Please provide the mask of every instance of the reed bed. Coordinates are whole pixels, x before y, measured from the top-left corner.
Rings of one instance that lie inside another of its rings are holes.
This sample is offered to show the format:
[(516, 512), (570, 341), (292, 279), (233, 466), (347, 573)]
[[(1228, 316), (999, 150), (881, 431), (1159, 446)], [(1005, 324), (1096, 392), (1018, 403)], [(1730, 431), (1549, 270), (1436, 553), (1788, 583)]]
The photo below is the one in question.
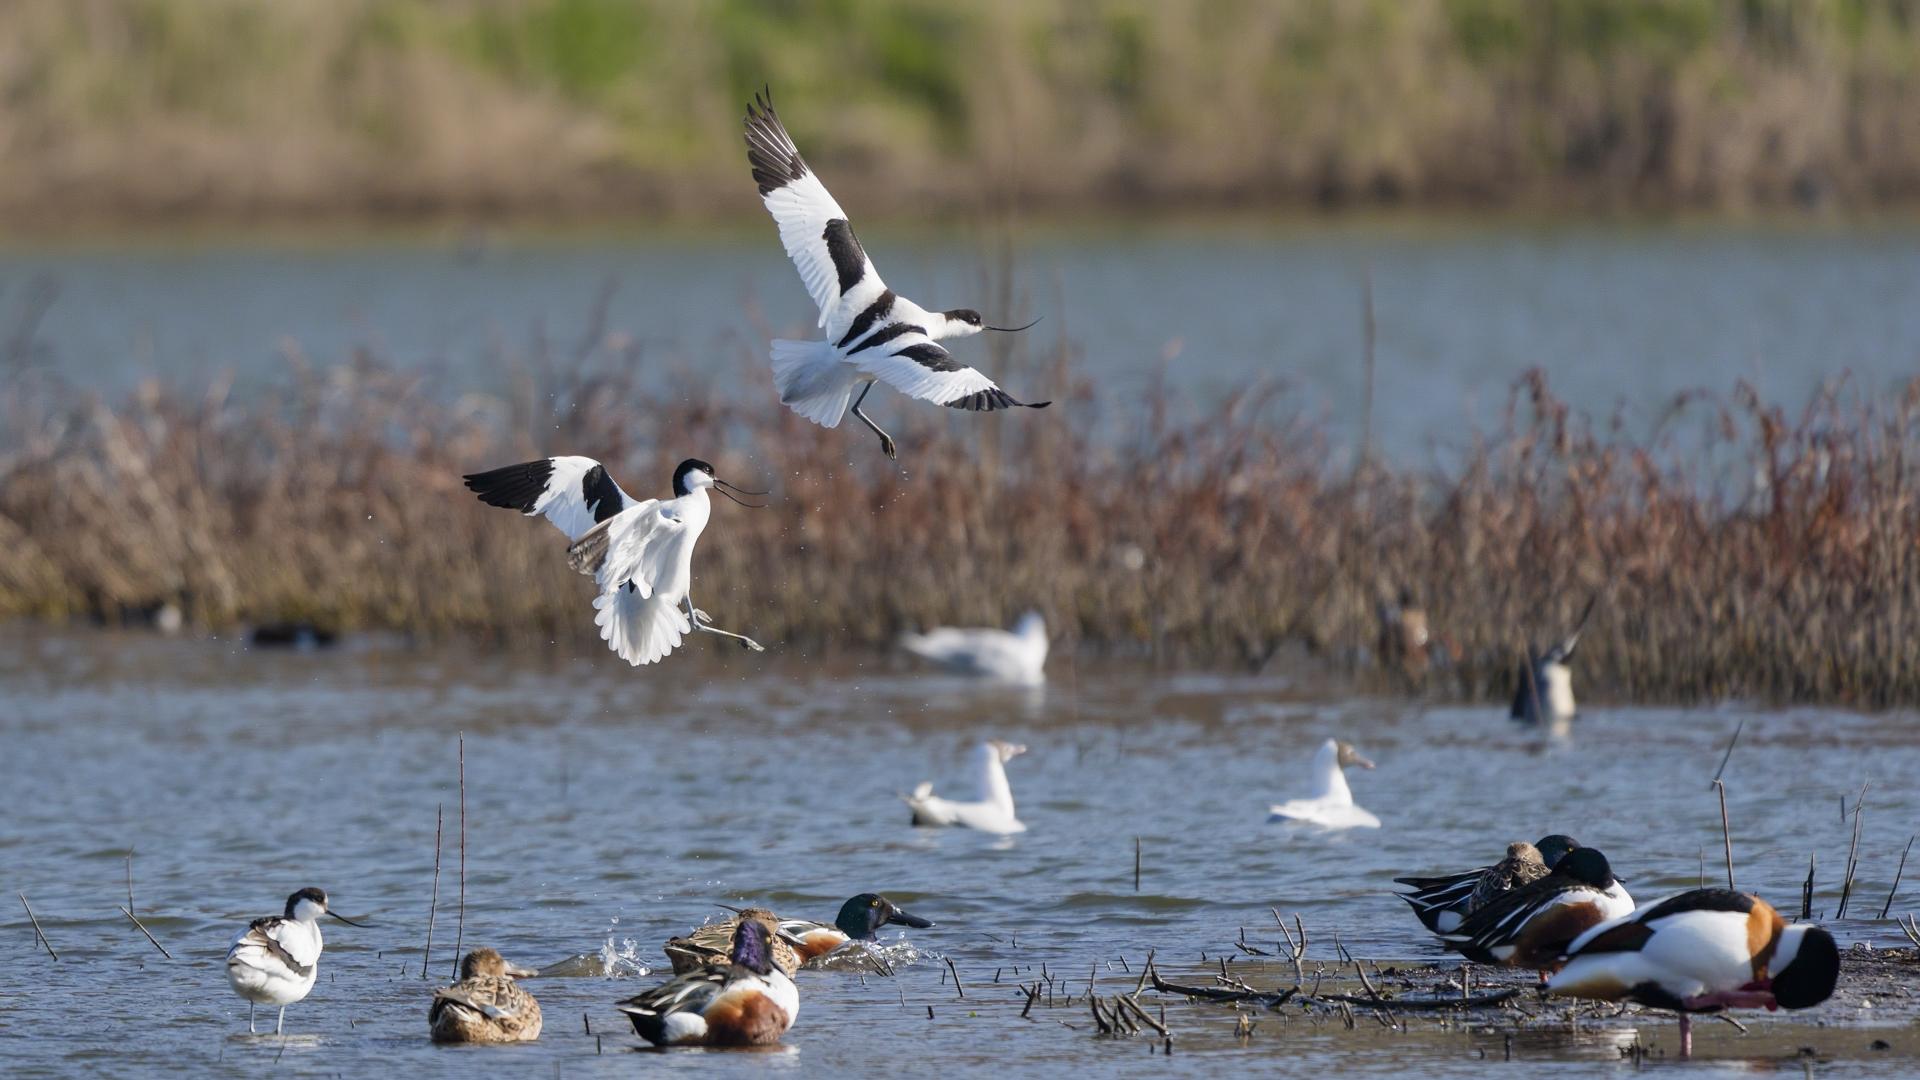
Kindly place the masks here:
[[(285, 620), (499, 644), (591, 643), (590, 586), (567, 570), (557, 533), (477, 503), (460, 474), (561, 451), (596, 456), (636, 495), (659, 494), (678, 459), (703, 456), (736, 481), (774, 490), (765, 511), (719, 504), (696, 563), (695, 599), (718, 619), (792, 655), (885, 649), (902, 629), (933, 624), (1003, 624), (1030, 604), (1048, 613), (1059, 651), (1185, 664), (1262, 666), (1278, 655), (1369, 678), (1411, 679), (1430, 693), (1505, 694), (1524, 647), (1565, 631), (1591, 595), (1601, 599), (1578, 656), (1583, 686), (1619, 699), (1692, 701), (1730, 696), (1882, 706), (1920, 699), (1920, 639), (1907, 631), (1920, 602), (1920, 488), (1908, 459), (1920, 457), (1920, 385), (1869, 401), (1832, 386), (1792, 413), (1743, 389), (1681, 398), (1651, 434), (1580, 415), (1536, 371), (1514, 384), (1503, 420), (1473, 437), (1454, 467), (1353, 466), (1322, 425), (1300, 419), (1279, 384), (1253, 387), (1205, 409), (1164, 390), (1121, 403), (1098, 394), (1065, 341), (1030, 357), (1010, 342), (991, 361), (1028, 394), (1057, 400), (1047, 412), (966, 417), (920, 406), (887, 410), (902, 449), (899, 467), (885, 461), (863, 429), (822, 431), (757, 393), (719, 394), (720, 374), (764, 382), (755, 357), (705, 372), (639, 358), (616, 335), (594, 331), (576, 348), (541, 347), (520, 358), (510, 391), (459, 394), (365, 354), (319, 365), (288, 346), (288, 375), (266, 394), (148, 385), (120, 401), (66, 383), (16, 348), (0, 408), (0, 616), (118, 623), (172, 604), (200, 628)], [(1377, 665), (1381, 604), (1405, 588), (1425, 606), (1441, 646), (1425, 670)]]

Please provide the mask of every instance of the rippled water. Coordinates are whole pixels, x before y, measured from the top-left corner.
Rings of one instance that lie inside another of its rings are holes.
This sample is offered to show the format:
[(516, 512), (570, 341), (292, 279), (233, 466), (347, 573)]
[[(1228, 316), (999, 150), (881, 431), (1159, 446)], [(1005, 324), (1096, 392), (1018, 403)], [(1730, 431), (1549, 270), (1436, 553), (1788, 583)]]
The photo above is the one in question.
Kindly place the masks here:
[[(1002, 234), (965, 225), (911, 232), (875, 225), (862, 233), (891, 284), (934, 307), (983, 307), (993, 319), (1045, 313), (1035, 341), (1066, 335), (1122, 401), (1143, 389), (1170, 351), (1174, 383), (1205, 401), (1260, 377), (1283, 377), (1300, 391), (1293, 404), (1352, 432), (1360, 419), (1361, 277), (1370, 270), (1376, 291), (1379, 370), (1376, 429), (1388, 452), (1411, 456), (1461, 445), (1463, 425), (1496, 425), (1511, 381), (1529, 367), (1545, 367), (1559, 393), (1602, 420), (1624, 402), (1629, 422), (1642, 432), (1680, 390), (1728, 391), (1742, 377), (1793, 406), (1823, 380), (1850, 371), (1869, 397), (1912, 376), (1920, 334), (1920, 228), (1884, 223), (1854, 228), (1448, 225), (1385, 221), (1302, 228), (1270, 225), (1022, 228), (1013, 237), (1021, 312), (997, 313), (985, 282)], [(47, 364), (87, 384), (124, 387), (149, 374), (195, 382), (232, 369), (244, 388), (283, 373), (282, 340), (293, 339), (316, 361), (338, 361), (362, 345), (404, 367), (441, 373), (450, 394), (503, 385), (509, 361), (544, 336), (555, 355), (571, 355), (604, 285), (615, 282), (606, 320), (653, 370), (710, 367), (717, 357), (760, 367), (768, 333), (811, 334), (807, 298), (767, 228), (752, 225), (568, 239), (513, 236), (325, 241), (216, 238), (137, 245), (0, 249), (0, 315), (18, 310), (38, 279), (58, 289), (39, 326)], [(1015, 392), (1033, 399), (1057, 393), (1039, 371), (996, 371)], [(985, 355), (976, 341), (959, 347), (967, 359)]]
[[(358, 645), (318, 652), (254, 651), (229, 642), (0, 628), (0, 860), (7, 892), (25, 891), (62, 960), (42, 955), (15, 896), (0, 921), (0, 1067), (11, 1076), (110, 1073), (185, 1067), (222, 1073), (462, 1075), (474, 1068), (625, 1075), (638, 1065), (746, 1072), (771, 1065), (862, 1071), (1128, 1072), (1148, 1047), (1099, 1041), (1054, 1022), (1019, 1022), (1013, 970), (1040, 964), (1117, 980), (1152, 947), (1168, 966), (1220, 954), (1244, 927), (1266, 941), (1273, 907), (1299, 913), (1327, 957), (1335, 934), (1353, 954), (1388, 959), (1438, 956), (1388, 889), (1394, 874), (1454, 868), (1490, 859), (1507, 840), (1562, 829), (1606, 850), (1642, 898), (1679, 889), (1722, 876), (1719, 808), (1707, 784), (1737, 721), (1746, 727), (1727, 769), (1738, 881), (1794, 911), (1809, 852), (1820, 856), (1818, 908), (1832, 912), (1850, 831), (1837, 808), (1869, 779), (1854, 915), (1878, 915), (1905, 837), (1920, 821), (1920, 731), (1910, 715), (1728, 708), (1694, 711), (1592, 707), (1566, 738), (1511, 727), (1499, 709), (1340, 698), (1274, 677), (1161, 672), (1055, 656), (1044, 692), (996, 690), (886, 662), (834, 665), (700, 650), (638, 673), (603, 655), (505, 655)], [(847, 895), (877, 889), (940, 923), (909, 938), (925, 955), (892, 980), (830, 971), (803, 975), (801, 1019), (776, 1057), (630, 1056), (638, 1043), (609, 1004), (645, 986), (633, 964), (661, 965), (660, 942), (717, 913), (715, 902), (760, 899), (786, 914), (829, 918)], [(549, 1034), (536, 1046), (487, 1051), (431, 1048), (423, 1017), (432, 982), (419, 979), (432, 879), (436, 806), (448, 816), (432, 979), (447, 975), (456, 927), (457, 746), (465, 733), (468, 836), (466, 938), (534, 967), (612, 951), (618, 975), (537, 980)], [(220, 958), (236, 927), (307, 883), (330, 889), (338, 909), (372, 927), (329, 926), (320, 985), (286, 1016), (293, 1040), (244, 1039), (246, 1006), (225, 987)], [(1009, 770), (1028, 833), (1011, 839), (911, 828), (896, 793), (926, 778), (964, 795), (969, 744), (991, 734), (1029, 745)], [(1380, 764), (1352, 784), (1385, 828), (1336, 834), (1265, 824), (1267, 804), (1299, 792), (1314, 744), (1332, 733), (1351, 739)], [(1483, 1068), (1469, 1040), (1303, 1035), (1293, 1052), (1373, 1074)], [(1171, 1063), (1193, 1069), (1253, 1066), (1282, 1047), (1192, 1036)], [(165, 961), (121, 915), (127, 849), (134, 849), (136, 910), (175, 957)], [(1567, 1037), (1539, 1056), (1618, 1060), (1615, 1046)], [(1893, 943), (1892, 923), (1848, 919), (1842, 938)], [(957, 999), (940, 958), (952, 958), (968, 994)], [(1134, 837), (1143, 849), (1140, 892), (1133, 890)]]

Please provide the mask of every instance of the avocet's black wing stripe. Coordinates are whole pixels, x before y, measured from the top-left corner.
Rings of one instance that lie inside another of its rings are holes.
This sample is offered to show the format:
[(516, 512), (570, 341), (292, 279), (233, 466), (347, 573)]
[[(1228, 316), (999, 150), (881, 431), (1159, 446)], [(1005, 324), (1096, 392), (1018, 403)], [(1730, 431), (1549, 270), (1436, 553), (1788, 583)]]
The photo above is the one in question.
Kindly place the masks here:
[(860, 369), (910, 397), (975, 411), (988, 411), (1016, 406), (1044, 408), (1049, 402), (1027, 404), (1014, 399), (978, 370), (959, 362), (943, 347), (925, 337), (924, 333), (902, 332), (896, 339), (900, 344), (896, 347), (848, 356)]
[(794, 142), (778, 118), (768, 96), (760, 95), (747, 107), (744, 124), (750, 166), (764, 204), (776, 222), (783, 245), (820, 310), (819, 325), (829, 329), (829, 339), (839, 336), (885, 287), (853, 231), (848, 216), (801, 157)]
[(578, 456), (564, 456), (532, 461), (465, 476), (465, 485), (489, 505), (517, 510), (527, 515), (542, 514), (576, 542), (598, 523), (609, 519), (636, 502), (620, 489), (597, 460)]
[[(837, 341), (836, 348), (844, 349), (868, 333), (875, 323), (889, 314), (897, 297), (892, 289), (887, 289), (853, 320), (844, 336)], [(869, 342), (859, 346), (864, 349), (873, 343)]]

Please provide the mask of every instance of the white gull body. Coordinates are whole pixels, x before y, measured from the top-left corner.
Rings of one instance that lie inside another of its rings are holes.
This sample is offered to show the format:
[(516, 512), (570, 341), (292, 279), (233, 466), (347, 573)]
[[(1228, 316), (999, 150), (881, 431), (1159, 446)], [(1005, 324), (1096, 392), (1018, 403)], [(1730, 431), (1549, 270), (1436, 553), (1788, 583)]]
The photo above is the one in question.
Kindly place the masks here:
[(1270, 807), (1270, 822), (1289, 821), (1313, 824), (1332, 829), (1359, 828), (1379, 828), (1381, 823), (1376, 816), (1355, 804), (1343, 771), (1343, 765), (1354, 764), (1371, 769), (1373, 764), (1357, 754), (1350, 745), (1328, 738), (1317, 751), (1310, 767), (1311, 794), (1306, 798), (1290, 800)]
[(1022, 745), (993, 740), (980, 744), (975, 757), (979, 788), (979, 799), (969, 802), (948, 800), (934, 795), (931, 781), (921, 783), (911, 795), (901, 796), (910, 808), (913, 824), (917, 826), (958, 826), (1002, 834), (1022, 833), (1027, 828), (1017, 817), (1013, 798), (1004, 768), (1004, 764), (1027, 749)]
[(1036, 611), (1028, 611), (1016, 624), (1012, 631), (989, 628), (935, 628), (923, 633), (911, 633), (901, 636), (900, 645), (908, 652), (955, 672), (1008, 682), (1035, 684), (1045, 681), (1044, 668), (1049, 646), (1044, 618)]

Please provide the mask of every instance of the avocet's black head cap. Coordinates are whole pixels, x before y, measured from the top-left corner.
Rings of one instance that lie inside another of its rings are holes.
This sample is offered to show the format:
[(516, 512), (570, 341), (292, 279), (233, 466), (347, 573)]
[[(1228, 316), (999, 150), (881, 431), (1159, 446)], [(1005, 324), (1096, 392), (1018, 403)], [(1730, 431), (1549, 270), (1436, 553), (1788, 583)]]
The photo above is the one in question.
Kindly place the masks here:
[(882, 926), (894, 921), (915, 928), (928, 928), (934, 925), (931, 921), (900, 909), (881, 894), (863, 893), (847, 900), (836, 918), (835, 925), (852, 940), (871, 940)]
[(764, 925), (755, 919), (742, 919), (736, 928), (730, 954), (731, 963), (763, 976), (769, 974), (772, 968), (771, 947), (768, 931)]
[(957, 321), (973, 327), (984, 327), (984, 317), (977, 311), (970, 309), (954, 309), (941, 313), (952, 320)]
[(673, 478), (673, 490), (676, 497), (685, 496), (692, 490), (688, 483), (689, 475), (696, 471), (705, 473), (707, 477), (717, 480), (717, 472), (711, 464), (698, 459), (686, 459), (676, 468)]
[(1581, 846), (1578, 841), (1569, 836), (1561, 834), (1551, 834), (1537, 841), (1535, 845), (1548, 869), (1553, 870), (1568, 853)]
[(328, 906), (328, 897), (324, 890), (316, 887), (306, 887), (295, 892), (288, 897), (285, 907), (285, 917), (291, 919), (296, 918), (296, 910), (303, 901), (310, 902), (316, 905), (324, 911)]
[(1616, 882), (1607, 858), (1597, 848), (1579, 847), (1565, 854), (1554, 869), (1555, 873), (1570, 877), (1576, 881), (1601, 889), (1609, 888)]
[(1783, 932), (1782, 951), (1787, 944), (1788, 935), (1798, 936), (1798, 946), (1791, 957), (1772, 977), (1771, 987), (1777, 1004), (1786, 1009), (1808, 1008), (1822, 1003), (1831, 996), (1836, 986), (1840, 963), (1840, 955), (1834, 937), (1824, 927), (1790, 927)]

